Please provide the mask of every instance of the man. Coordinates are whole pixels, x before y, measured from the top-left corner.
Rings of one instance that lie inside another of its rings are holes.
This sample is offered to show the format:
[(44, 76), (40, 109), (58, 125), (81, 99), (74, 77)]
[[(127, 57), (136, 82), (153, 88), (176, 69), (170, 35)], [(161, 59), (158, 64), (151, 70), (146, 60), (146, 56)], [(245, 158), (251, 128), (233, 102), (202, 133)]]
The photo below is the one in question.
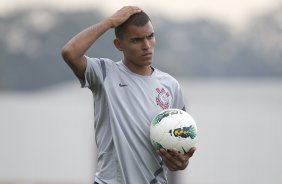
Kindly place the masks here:
[[(62, 55), (64, 59), (79, 79), (83, 87), (87, 87), (93, 92), (94, 104), (95, 130), (95, 137), (98, 150), (98, 156), (97, 171), (95, 177), (95, 183), (104, 184), (124, 184), (167, 183), (166, 172), (167, 174), (167, 168), (172, 171), (182, 170), (186, 168), (190, 158), (196, 150), (193, 148), (186, 154), (181, 154), (174, 149), (169, 150), (161, 149), (156, 152), (150, 143), (149, 134), (150, 122), (157, 113), (164, 109), (171, 108), (185, 109), (180, 87), (177, 81), (169, 75), (158, 70), (151, 66), (155, 43), (154, 30), (151, 22), (149, 18), (139, 7), (131, 6), (127, 6), (119, 10), (113, 15), (90, 27), (84, 30), (71, 39), (62, 50)], [(115, 28), (116, 39), (114, 41), (115, 47), (123, 53), (123, 60), (118, 62), (114, 62), (106, 58), (90, 58), (84, 55), (89, 47), (102, 35), (111, 28)]]

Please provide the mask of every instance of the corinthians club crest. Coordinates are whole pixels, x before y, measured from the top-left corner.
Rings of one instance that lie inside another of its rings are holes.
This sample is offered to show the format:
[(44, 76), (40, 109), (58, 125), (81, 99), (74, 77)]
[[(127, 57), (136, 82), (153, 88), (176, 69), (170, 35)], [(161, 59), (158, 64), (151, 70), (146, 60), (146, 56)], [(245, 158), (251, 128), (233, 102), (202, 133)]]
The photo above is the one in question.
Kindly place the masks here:
[(169, 98), (167, 98), (171, 95), (167, 92), (166, 92), (164, 88), (156, 88), (157, 93), (158, 91), (158, 96), (156, 97), (156, 101), (157, 105), (158, 105), (163, 109), (168, 109), (169, 105)]

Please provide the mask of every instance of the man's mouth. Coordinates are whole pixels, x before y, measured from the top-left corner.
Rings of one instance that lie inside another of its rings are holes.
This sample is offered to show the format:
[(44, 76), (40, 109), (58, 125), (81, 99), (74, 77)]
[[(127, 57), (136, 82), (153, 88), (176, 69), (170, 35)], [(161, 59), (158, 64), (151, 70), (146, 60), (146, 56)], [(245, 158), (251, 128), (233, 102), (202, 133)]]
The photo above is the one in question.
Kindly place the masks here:
[(152, 53), (146, 53), (142, 54), (142, 56), (147, 57), (152, 56)]

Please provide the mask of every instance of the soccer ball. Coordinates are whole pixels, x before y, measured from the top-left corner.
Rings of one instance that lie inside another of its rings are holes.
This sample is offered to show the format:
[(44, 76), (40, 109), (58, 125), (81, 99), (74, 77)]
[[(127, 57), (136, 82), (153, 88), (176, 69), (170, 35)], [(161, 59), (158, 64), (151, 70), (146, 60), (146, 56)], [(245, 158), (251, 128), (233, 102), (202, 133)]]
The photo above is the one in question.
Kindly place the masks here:
[(197, 127), (193, 117), (186, 112), (182, 110), (178, 109), (166, 109), (155, 116), (151, 123), (150, 130), (150, 139), (153, 146), (157, 151), (161, 148), (168, 149), (176, 148), (182, 154), (186, 153), (195, 145), (197, 136)]

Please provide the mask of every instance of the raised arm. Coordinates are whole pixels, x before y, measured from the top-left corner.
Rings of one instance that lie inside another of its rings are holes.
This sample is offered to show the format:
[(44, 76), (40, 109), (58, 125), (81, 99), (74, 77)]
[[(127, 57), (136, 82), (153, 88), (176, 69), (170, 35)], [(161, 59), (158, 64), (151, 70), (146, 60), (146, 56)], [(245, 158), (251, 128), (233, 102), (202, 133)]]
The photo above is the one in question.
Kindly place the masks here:
[(91, 26), (82, 31), (72, 38), (62, 49), (62, 56), (64, 60), (70, 67), (78, 78), (84, 80), (84, 74), (86, 67), (86, 59), (84, 55), (91, 45), (95, 43), (96, 40), (108, 30), (111, 28), (114, 28), (126, 21), (130, 16), (143, 10), (139, 8), (134, 6), (126, 6), (119, 10), (111, 16), (94, 25)]

